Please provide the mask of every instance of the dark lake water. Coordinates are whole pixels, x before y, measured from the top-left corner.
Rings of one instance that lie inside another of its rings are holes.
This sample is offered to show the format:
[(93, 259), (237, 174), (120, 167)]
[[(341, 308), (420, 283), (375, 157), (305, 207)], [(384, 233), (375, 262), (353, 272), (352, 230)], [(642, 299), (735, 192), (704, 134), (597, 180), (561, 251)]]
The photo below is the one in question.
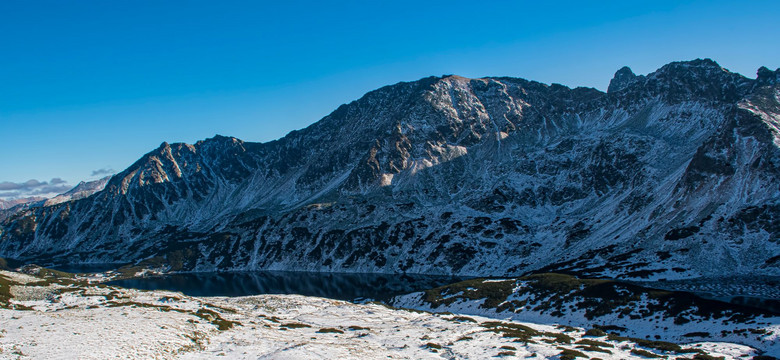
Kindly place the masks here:
[(461, 277), (395, 274), (339, 273), (319, 273), (276, 271), (259, 271), (253, 272), (208, 273), (176, 274), (161, 276), (114, 281), (107, 284), (130, 288), (149, 290), (166, 290), (179, 291), (190, 296), (243, 296), (265, 294), (294, 294), (323, 297), (342, 300), (354, 300), (367, 299), (384, 300), (394, 296), (432, 288), (468, 279)]
[(658, 289), (689, 292), (704, 298), (722, 301), (730, 303), (769, 311), (780, 315), (780, 276), (731, 276), (729, 277), (719, 277), (701, 278), (681, 280), (631, 282), (638, 285)]

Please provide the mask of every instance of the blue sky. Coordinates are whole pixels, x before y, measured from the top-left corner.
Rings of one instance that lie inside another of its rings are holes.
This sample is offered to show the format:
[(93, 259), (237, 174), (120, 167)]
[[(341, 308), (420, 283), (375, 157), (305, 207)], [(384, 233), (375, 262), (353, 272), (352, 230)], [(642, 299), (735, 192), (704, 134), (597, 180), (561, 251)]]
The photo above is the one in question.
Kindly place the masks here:
[(317, 121), (335, 108), (381, 86), (431, 75), (454, 74), (470, 77), (499, 75), (605, 89), (614, 71), (627, 64), (638, 73), (647, 73), (671, 61), (709, 57), (731, 70), (753, 78), (758, 66), (780, 67), (780, 1), (516, 1), (344, 1), (340, 2), (184, 1), (57, 1), (5, 0), (0, 6), (0, 200), (35, 190), (22, 183), (66, 186), (99, 177), (102, 170), (120, 171), (164, 141), (189, 143), (218, 134), (233, 136), (249, 141), (268, 141)]

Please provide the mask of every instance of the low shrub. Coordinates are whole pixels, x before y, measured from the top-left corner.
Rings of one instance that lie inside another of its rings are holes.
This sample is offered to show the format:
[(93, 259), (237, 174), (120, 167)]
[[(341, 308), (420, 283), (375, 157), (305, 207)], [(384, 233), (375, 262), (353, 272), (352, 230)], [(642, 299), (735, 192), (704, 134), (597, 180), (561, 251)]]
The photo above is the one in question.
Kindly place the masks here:
[(344, 332), (344, 331), (334, 328), (322, 328), (317, 331), (319, 333), (334, 333), (343, 334)]

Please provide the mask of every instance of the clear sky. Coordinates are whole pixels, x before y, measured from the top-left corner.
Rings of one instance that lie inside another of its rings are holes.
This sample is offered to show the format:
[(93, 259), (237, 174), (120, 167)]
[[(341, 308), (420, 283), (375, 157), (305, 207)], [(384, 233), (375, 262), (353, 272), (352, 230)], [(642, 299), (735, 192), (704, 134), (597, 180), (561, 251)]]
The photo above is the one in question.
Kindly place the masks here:
[(625, 64), (641, 75), (672, 61), (709, 57), (731, 70), (753, 78), (758, 67), (780, 68), (780, 1), (669, 1), (665, 0), (643, 1), (310, 1), (70, 1), (0, 0), (0, 199), (70, 186), (126, 167), (164, 141), (191, 143), (220, 133), (250, 141), (268, 141), (315, 122), (339, 106), (381, 86), (431, 75), (456, 74), (469, 77), (512, 76), (573, 86), (589, 86), (604, 90), (616, 70)]

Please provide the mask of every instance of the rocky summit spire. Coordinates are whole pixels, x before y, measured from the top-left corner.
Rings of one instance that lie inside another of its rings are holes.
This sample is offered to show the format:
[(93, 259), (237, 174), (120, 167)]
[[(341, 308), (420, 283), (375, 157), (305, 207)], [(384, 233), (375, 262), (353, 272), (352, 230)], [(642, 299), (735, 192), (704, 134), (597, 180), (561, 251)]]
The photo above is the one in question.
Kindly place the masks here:
[(763, 66), (758, 69), (757, 74), (757, 81), (758, 85), (768, 85), (775, 84), (780, 82), (780, 68), (774, 71), (771, 70), (764, 66)]
[(635, 80), (638, 76), (628, 67), (624, 66), (616, 72), (608, 87), (608, 93), (612, 93), (621, 90), (625, 88)]

